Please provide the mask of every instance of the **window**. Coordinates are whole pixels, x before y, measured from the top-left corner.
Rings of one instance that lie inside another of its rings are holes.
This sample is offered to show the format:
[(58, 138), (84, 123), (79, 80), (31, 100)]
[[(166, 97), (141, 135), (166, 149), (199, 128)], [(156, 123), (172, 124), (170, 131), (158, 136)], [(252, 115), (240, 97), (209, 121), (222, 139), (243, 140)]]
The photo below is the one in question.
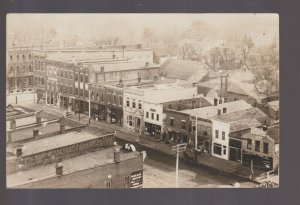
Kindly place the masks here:
[(138, 103), (138, 109), (142, 109), (142, 104), (140, 103)]
[(154, 113), (151, 113), (151, 119), (155, 120), (154, 119)]
[(181, 121), (181, 128), (184, 129), (186, 128), (186, 121)]
[(69, 93), (72, 94), (73, 94), (73, 87), (70, 86), (69, 89)]
[(252, 139), (247, 139), (247, 149), (252, 150)]
[(170, 126), (173, 126), (174, 124), (174, 119), (170, 118)]
[(69, 71), (65, 70), (65, 78), (68, 78), (68, 72)]
[(32, 65), (29, 65), (29, 72), (33, 72)]
[(19, 62), (19, 55), (17, 55), (17, 59)]
[(80, 74), (80, 82), (83, 82), (83, 76), (84, 75)]
[(146, 114), (146, 118), (149, 118), (149, 112), (147, 110)]
[(159, 121), (159, 114), (156, 115), (156, 120)]
[(125, 176), (124, 180), (125, 186), (125, 188), (130, 188), (130, 177), (129, 176)]
[(101, 101), (104, 102), (104, 94), (102, 92), (101, 97)]
[(214, 143), (213, 149), (213, 153), (216, 154), (221, 155), (222, 153), (222, 146), (219, 144)]
[(107, 102), (110, 103), (111, 103), (111, 95), (109, 94), (107, 94)]
[(260, 141), (256, 140), (255, 141), (255, 151), (260, 152)]
[(80, 96), (84, 97), (83, 96), (83, 89), (80, 89)]
[(88, 76), (86, 74), (85, 79), (85, 83), (88, 83)]
[(78, 95), (78, 88), (75, 88), (75, 95)]
[(219, 138), (219, 130), (215, 130), (215, 138)]
[(225, 140), (225, 133), (226, 132), (222, 131), (222, 140)]
[(170, 104), (168, 105), (169, 109), (172, 109), (172, 105)]
[(264, 142), (263, 145), (263, 152), (264, 154), (268, 154), (269, 150), (269, 143)]
[(206, 127), (206, 132), (208, 136), (211, 136), (211, 127)]
[(134, 102), (132, 102), (132, 107), (135, 108), (136, 108), (136, 103)]
[(113, 103), (116, 104), (117, 102), (117, 96), (115, 94), (113, 97)]
[(122, 105), (123, 102), (122, 101), (122, 96), (119, 96), (119, 105), (123, 106)]
[(70, 79), (73, 79), (73, 74), (74, 73), (70, 72)]
[(226, 155), (226, 146), (223, 146), (223, 155)]
[(111, 188), (111, 181), (105, 181), (105, 188)]
[(78, 74), (75, 74), (75, 81), (78, 81)]

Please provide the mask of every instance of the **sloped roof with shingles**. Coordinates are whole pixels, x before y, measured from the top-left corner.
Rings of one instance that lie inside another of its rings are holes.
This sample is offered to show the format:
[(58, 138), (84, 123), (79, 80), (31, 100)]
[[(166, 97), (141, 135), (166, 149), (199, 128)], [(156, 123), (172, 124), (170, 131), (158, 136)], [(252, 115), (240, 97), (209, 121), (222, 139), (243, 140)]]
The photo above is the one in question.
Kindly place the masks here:
[(161, 70), (164, 70), (165, 77), (170, 78), (185, 80), (186, 80), (192, 83), (196, 83), (198, 82), (206, 76), (209, 72), (209, 70), (205, 68), (204, 63), (199, 62), (195, 61), (180, 60), (174, 59), (169, 59), (161, 65)]

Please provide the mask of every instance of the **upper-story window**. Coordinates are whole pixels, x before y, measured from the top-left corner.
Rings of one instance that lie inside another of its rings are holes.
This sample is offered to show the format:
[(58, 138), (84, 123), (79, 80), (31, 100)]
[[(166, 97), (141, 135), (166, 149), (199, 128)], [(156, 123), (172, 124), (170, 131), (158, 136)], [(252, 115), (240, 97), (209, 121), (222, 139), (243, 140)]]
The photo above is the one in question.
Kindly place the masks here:
[(29, 59), (31, 60), (32, 59), (32, 55), (30, 53), (29, 55)]
[(68, 78), (68, 72), (69, 71), (65, 70), (65, 78)]
[(151, 119), (154, 120), (154, 113), (151, 113)]
[(62, 78), (64, 74), (63, 71), (64, 70), (60, 70), (60, 75)]
[(174, 119), (172, 118), (170, 118), (170, 126), (174, 126)]
[(132, 102), (132, 107), (135, 108), (136, 108), (136, 102)]
[(102, 92), (101, 97), (101, 101), (104, 102), (104, 94)]
[(73, 73), (72, 72), (68, 73), (70, 74), (70, 79), (73, 79)]
[(140, 103), (138, 103), (138, 109), (142, 109), (142, 104)]
[(225, 133), (226, 132), (222, 131), (222, 140), (225, 140)]
[(17, 61), (19, 61), (19, 55), (17, 55)]
[(119, 105), (121, 105), (121, 107), (123, 103), (122, 99), (122, 96), (119, 96)]
[(260, 152), (260, 141), (256, 140), (255, 141), (255, 150), (256, 152)]
[(80, 82), (83, 82), (83, 76), (84, 75), (80, 74)]
[(25, 55), (22, 55), (22, 59), (25, 60)]
[(12, 61), (13, 60), (13, 56), (11, 54), (10, 56), (10, 60)]
[(269, 143), (264, 142), (263, 145), (263, 152), (264, 154), (268, 154), (269, 150)]
[(159, 114), (156, 115), (156, 120), (159, 121)]
[(113, 104), (117, 104), (117, 96), (115, 94), (113, 97)]
[(215, 138), (219, 138), (219, 130), (215, 130)]
[(28, 70), (30, 71), (28, 72), (33, 72), (32, 65), (30, 64)]
[(126, 106), (129, 107), (130, 107), (130, 101), (127, 100), (126, 102)]
[(146, 118), (149, 118), (149, 112), (147, 110), (146, 114)]
[(252, 139), (247, 139), (247, 149), (252, 150)]
[(186, 128), (186, 121), (185, 120), (181, 120), (181, 128), (184, 129)]

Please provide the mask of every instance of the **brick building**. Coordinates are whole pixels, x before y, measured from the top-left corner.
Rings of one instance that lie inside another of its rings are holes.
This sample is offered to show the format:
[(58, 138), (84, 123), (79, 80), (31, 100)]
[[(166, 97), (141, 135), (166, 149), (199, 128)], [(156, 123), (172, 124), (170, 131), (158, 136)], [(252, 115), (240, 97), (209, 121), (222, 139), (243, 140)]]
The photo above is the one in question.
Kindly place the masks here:
[(143, 188), (143, 155), (138, 152), (122, 153), (124, 152), (119, 151), (119, 147), (110, 147), (97, 151), (66, 159), (58, 163), (51, 163), (47, 165), (38, 167), (34, 167), (28, 170), (7, 175), (7, 186), (10, 188)]
[(33, 50), (22, 48), (10, 48), (7, 52), (7, 57), (6, 80), (7, 78), (6, 87), (6, 91), (7, 95), (10, 94), (20, 93), (27, 92), (33, 92), (35, 85), (40, 86), (42, 90), (45, 84), (45, 76), (41, 73), (39, 71), (43, 72), (44, 68), (45, 54), (41, 52)]

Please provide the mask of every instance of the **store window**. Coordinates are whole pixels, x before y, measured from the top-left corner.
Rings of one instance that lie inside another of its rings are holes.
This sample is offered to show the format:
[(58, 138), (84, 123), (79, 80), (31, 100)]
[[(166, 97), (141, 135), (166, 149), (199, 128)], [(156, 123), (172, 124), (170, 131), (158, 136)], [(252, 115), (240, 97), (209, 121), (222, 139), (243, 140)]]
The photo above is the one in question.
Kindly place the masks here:
[(226, 155), (226, 146), (223, 146), (223, 155)]
[(222, 153), (222, 146), (219, 144), (214, 143), (213, 149), (213, 153), (219, 155), (223, 154)]

